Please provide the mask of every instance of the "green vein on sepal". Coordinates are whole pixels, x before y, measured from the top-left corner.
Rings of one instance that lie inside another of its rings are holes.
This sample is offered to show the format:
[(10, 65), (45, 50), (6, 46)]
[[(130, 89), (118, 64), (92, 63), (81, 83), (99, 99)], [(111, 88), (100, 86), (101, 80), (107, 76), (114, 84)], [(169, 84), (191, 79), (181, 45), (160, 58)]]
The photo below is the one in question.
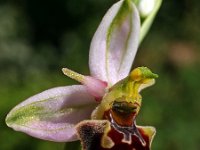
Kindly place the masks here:
[(57, 110), (52, 111), (51, 112), (49, 107), (45, 108), (45, 102), (49, 101), (48, 102), (50, 103), (51, 101), (55, 101), (56, 96), (52, 98), (43, 100), (31, 103), (13, 110), (11, 112), (7, 117), (6, 119), (6, 123), (9, 125), (15, 124), (18, 125), (27, 125), (25, 124), (32, 122), (30, 121), (48, 120), (53, 118), (53, 116), (55, 117), (59, 115), (62, 115), (73, 112), (74, 111), (80, 109), (84, 107), (89, 107), (93, 104), (89, 105), (88, 104), (82, 105), (70, 106), (66, 106)]
[[(16, 124), (20, 125), (24, 125), (28, 122), (32, 120), (36, 120), (38, 117), (38, 115), (45, 109), (43, 108), (44, 107), (31, 105), (26, 107), (22, 107), (20, 108), (15, 110), (10, 114), (9, 115), (6, 119), (6, 123), (9, 125)], [(36, 113), (37, 111), (37, 115)]]
[[(124, 19), (126, 19), (126, 17), (132, 13), (133, 9), (131, 6), (132, 4), (131, 0), (124, 0), (119, 9), (116, 15), (110, 25), (107, 31), (106, 44), (106, 72), (108, 77), (109, 77), (108, 72), (108, 57), (109, 53), (108, 55), (109, 50), (112, 37), (112, 33), (113, 34), (115, 29), (118, 27), (120, 27), (123, 23)], [(128, 40), (126, 40), (126, 43), (124, 48), (126, 48), (128, 43)], [(130, 33), (129, 33), (127, 38), (129, 39)], [(131, 22), (132, 24), (132, 21)]]

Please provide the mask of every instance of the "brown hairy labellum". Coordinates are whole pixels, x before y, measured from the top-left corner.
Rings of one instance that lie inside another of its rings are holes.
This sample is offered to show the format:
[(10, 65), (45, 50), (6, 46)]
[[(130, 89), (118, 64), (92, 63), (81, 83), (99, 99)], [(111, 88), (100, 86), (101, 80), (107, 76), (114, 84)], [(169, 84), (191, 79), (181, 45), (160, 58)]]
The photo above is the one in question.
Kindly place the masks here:
[(148, 127), (136, 126), (135, 119), (135, 105), (129, 103), (123, 102), (114, 102), (112, 108), (104, 113), (104, 118), (102, 118), (107, 120), (94, 120), (84, 121), (79, 124), (78, 124), (77, 128), (79, 139), (81, 140), (82, 144), (83, 150), (121, 150), (119, 149), (128, 150), (150, 150), (151, 142), (152, 139), (155, 133), (155, 129), (152, 127)]
[(136, 134), (131, 133), (130, 140), (125, 139), (125, 134), (120, 131), (117, 130), (113, 127), (112, 126), (110, 122), (106, 120), (87, 120), (89, 121), (84, 121), (80, 123), (77, 127), (78, 134), (81, 141), (83, 150), (122, 150), (120, 149), (127, 150), (150, 150), (151, 141), (155, 133), (155, 129), (152, 127), (148, 127), (136, 126), (136, 129), (139, 133), (144, 141), (141, 141)]

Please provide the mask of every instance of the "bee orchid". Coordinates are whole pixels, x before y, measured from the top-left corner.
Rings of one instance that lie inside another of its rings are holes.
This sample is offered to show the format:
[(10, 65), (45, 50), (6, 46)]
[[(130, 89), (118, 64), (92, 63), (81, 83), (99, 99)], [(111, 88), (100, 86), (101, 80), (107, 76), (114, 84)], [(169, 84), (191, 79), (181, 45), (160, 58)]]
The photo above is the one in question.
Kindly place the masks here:
[(139, 67), (135, 69), (129, 74), (131, 67), (139, 45), (141, 33), (140, 24), (140, 16), (137, 8), (132, 0), (121, 0), (113, 5), (104, 16), (91, 42), (89, 57), (89, 61), (90, 75), (82, 75), (67, 68), (62, 69), (63, 73), (69, 77), (78, 81), (82, 85), (75, 85), (52, 88), (29, 98), (12, 109), (6, 118), (7, 125), (17, 131), (24, 132), (31, 136), (45, 140), (60, 142), (65, 142), (74, 141), (80, 139), (84, 150), (119, 149), (123, 147), (128, 150), (146, 148), (150, 148), (150, 144), (155, 132), (154, 127), (145, 127), (137, 126), (135, 119), (138, 114), (141, 104), (142, 99), (139, 93), (142, 89), (153, 84), (157, 75), (153, 73), (146, 67)]

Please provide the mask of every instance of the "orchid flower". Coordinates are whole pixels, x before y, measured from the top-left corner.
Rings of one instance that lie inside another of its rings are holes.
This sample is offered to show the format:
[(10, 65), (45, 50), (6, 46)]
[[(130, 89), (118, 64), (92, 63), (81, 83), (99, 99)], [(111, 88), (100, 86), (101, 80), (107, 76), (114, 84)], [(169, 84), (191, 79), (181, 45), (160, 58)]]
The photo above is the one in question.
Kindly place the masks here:
[[(105, 15), (100, 24), (92, 40), (90, 48), (89, 59), (90, 76), (80, 74), (67, 68), (62, 69), (63, 73), (69, 77), (76, 80), (83, 85), (76, 85), (52, 88), (29, 98), (12, 109), (6, 118), (7, 125), (17, 131), (24, 132), (34, 137), (46, 140), (61, 142), (65, 142), (74, 141), (80, 139), (85, 150), (104, 148), (115, 149), (117, 142), (119, 147), (125, 146), (122, 144), (128, 144), (131, 150), (139, 147), (150, 148), (151, 141), (155, 133), (155, 129), (151, 127), (136, 126), (135, 119), (139, 111), (141, 104), (141, 96), (139, 93), (142, 89), (153, 84), (157, 75), (153, 73), (146, 67), (139, 67), (135, 69), (129, 74), (132, 64), (138, 48), (142, 31), (140, 27), (140, 15), (136, 6), (131, 0), (120, 0), (111, 7)], [(113, 137), (116, 134), (118, 138)], [(96, 148), (94, 143), (97, 143)]]

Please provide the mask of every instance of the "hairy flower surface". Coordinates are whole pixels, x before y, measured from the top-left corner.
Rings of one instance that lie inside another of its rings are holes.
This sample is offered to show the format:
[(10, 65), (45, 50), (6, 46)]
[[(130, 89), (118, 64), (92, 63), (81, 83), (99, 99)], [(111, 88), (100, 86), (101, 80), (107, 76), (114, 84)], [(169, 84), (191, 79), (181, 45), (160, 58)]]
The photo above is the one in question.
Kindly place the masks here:
[(12, 109), (6, 118), (7, 125), (15, 130), (20, 131), (41, 139), (60, 142), (74, 141), (80, 139), (85, 150), (120, 149), (123, 147), (128, 150), (139, 149), (146, 149), (150, 148), (151, 142), (156, 130), (152, 127), (147, 127), (137, 126), (135, 119), (140, 109), (142, 97), (139, 93), (142, 89), (153, 84), (157, 75), (152, 73), (147, 67), (139, 67), (135, 69), (129, 74), (137, 49), (142, 37), (146, 34), (147, 29), (145, 26), (145, 32), (140, 26), (140, 15), (137, 8), (132, 0), (121, 0), (113, 5), (104, 16), (91, 42), (89, 58), (89, 66), (91, 75), (87, 76), (79, 74), (67, 68), (61, 69), (65, 75), (80, 82), (83, 85), (76, 85), (52, 88), (29, 98)]

